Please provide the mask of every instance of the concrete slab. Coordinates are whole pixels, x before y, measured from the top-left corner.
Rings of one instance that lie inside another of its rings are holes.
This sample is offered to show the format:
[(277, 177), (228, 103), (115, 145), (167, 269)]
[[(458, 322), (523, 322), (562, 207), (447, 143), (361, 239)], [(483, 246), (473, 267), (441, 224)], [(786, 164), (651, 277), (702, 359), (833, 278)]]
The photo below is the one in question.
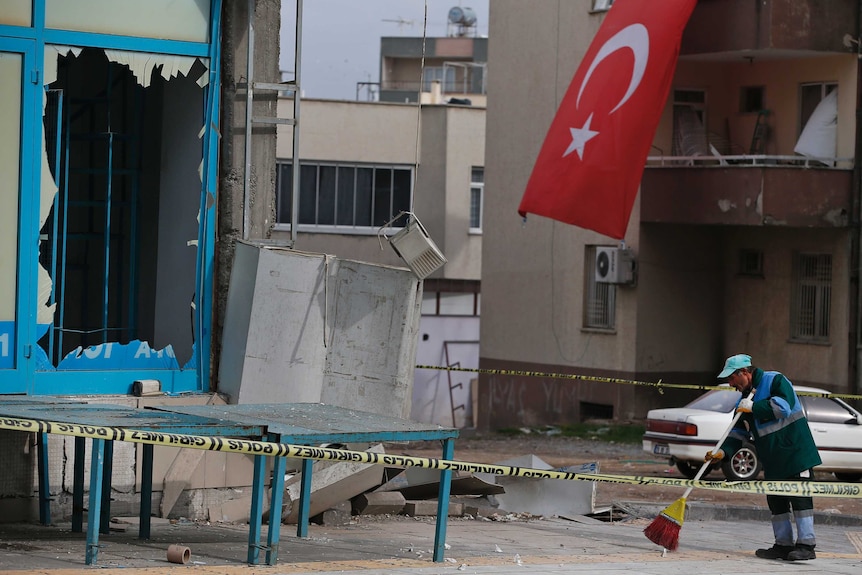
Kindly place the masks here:
[[(315, 461), (313, 467), (309, 515), (314, 516), (343, 501), (349, 500), (380, 485), (383, 475), (383, 468), (378, 465), (349, 462)], [(282, 513), (283, 522), (296, 525), (298, 518), (301, 474), (297, 474), (285, 483), (284, 509)], [(384, 453), (383, 445), (379, 444), (365, 450), (370, 452)]]
[[(595, 483), (584, 481), (561, 481), (550, 479), (536, 479), (519, 477), (497, 476), (489, 474), (477, 474), (478, 478), (505, 488), (503, 493), (488, 498), (502, 510), (548, 516), (561, 515), (584, 515), (593, 513), (595, 509)], [(537, 456), (530, 454), (497, 463), (499, 465), (546, 470), (554, 468)], [(584, 474), (597, 473), (599, 467), (596, 461), (562, 468), (561, 470)]]

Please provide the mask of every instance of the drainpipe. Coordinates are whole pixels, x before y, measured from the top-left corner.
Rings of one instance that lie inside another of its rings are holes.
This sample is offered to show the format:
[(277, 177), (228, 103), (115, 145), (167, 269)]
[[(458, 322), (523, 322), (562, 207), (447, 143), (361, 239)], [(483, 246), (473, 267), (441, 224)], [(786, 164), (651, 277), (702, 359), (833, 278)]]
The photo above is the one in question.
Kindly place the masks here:
[[(859, 394), (859, 334), (862, 327), (862, 307), (859, 302), (862, 298), (862, 285), (859, 272), (862, 261), (862, 251), (859, 246), (862, 241), (862, 229), (860, 229), (860, 210), (862, 210), (862, 153), (862, 48), (857, 42), (857, 86), (855, 116), (856, 121), (853, 176), (852, 185), (851, 216), (850, 291), (850, 317), (852, 322), (849, 331), (848, 386), (849, 394)], [(857, 15), (856, 40), (862, 39), (862, 0), (858, 4)]]

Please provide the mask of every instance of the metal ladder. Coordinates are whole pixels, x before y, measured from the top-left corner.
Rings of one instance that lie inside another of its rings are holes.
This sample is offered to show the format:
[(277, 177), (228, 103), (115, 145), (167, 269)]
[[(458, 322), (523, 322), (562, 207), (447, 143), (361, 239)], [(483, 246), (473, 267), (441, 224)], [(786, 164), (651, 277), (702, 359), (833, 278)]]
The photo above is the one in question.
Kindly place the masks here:
[(764, 109), (759, 111), (757, 117), (752, 137), (750, 149), (750, 154), (755, 155), (764, 155), (766, 151), (766, 146), (769, 135), (768, 117), (770, 112)]
[[(296, 192), (299, 188), (299, 126), (301, 93), (300, 86), (303, 0), (295, 0), (296, 6), (294, 80), (280, 83), (254, 82), (254, 17), (256, 0), (248, 0), (247, 63), (247, 84), (238, 88), (246, 87), (245, 150), (245, 158), (243, 188), (243, 208), (242, 239), (249, 240), (250, 215), (251, 146), (254, 125), (292, 125), (292, 189)], [(278, 104), (276, 100), (276, 117), (253, 116), (253, 109), (255, 91), (273, 93), (287, 92), (292, 94), (293, 104), (293, 118), (277, 118)], [(292, 193), (290, 248), (294, 246), (296, 242), (299, 193)]]

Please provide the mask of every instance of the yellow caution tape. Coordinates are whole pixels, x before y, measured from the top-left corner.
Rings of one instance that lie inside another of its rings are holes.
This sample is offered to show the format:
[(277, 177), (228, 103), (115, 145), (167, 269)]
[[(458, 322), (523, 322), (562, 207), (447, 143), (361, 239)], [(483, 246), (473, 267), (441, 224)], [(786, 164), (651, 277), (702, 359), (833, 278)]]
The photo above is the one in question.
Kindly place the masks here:
[[(517, 370), (469, 368), (454, 366), (444, 366), (416, 365), (415, 369), (440, 370), (444, 371), (465, 372), (492, 375), (506, 375), (513, 376), (576, 380), (592, 382), (624, 384), (652, 387), (657, 388), (660, 394), (664, 392), (664, 388), (704, 390), (729, 389), (725, 387), (690, 384), (681, 384), (667, 383), (660, 380), (656, 382), (650, 382), (598, 376)], [(855, 399), (862, 400), (862, 395), (809, 392), (797, 391), (797, 395), (803, 395), (817, 397), (835, 397), (845, 399)]]
[(862, 498), (862, 484), (837, 482), (761, 481), (733, 482), (694, 480), (641, 476), (625, 476), (570, 472), (447, 460), (319, 447), (304, 446), (262, 441), (146, 431), (112, 427), (94, 426), (5, 417), (0, 417), (0, 429), (55, 434), (109, 440), (255, 455), (378, 464), (401, 468), (414, 467), (532, 478), (589, 481), (643, 485), (656, 485), (714, 490), (767, 495), (786, 495), (843, 498)]

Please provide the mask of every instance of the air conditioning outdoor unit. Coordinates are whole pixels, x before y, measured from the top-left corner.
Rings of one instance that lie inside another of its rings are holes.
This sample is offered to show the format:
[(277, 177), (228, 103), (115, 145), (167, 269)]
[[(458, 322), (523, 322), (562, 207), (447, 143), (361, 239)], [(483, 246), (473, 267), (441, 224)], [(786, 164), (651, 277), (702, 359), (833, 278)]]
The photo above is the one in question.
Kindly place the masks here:
[(414, 216), (405, 227), (390, 238), (391, 245), (399, 256), (403, 259), (408, 266), (419, 278), (423, 279), (444, 265), (448, 261), (433, 241), (419, 220)]
[(630, 284), (634, 283), (634, 277), (635, 259), (630, 249), (618, 247), (609, 247), (597, 246), (595, 256), (595, 275), (596, 281), (600, 283), (621, 284)]

